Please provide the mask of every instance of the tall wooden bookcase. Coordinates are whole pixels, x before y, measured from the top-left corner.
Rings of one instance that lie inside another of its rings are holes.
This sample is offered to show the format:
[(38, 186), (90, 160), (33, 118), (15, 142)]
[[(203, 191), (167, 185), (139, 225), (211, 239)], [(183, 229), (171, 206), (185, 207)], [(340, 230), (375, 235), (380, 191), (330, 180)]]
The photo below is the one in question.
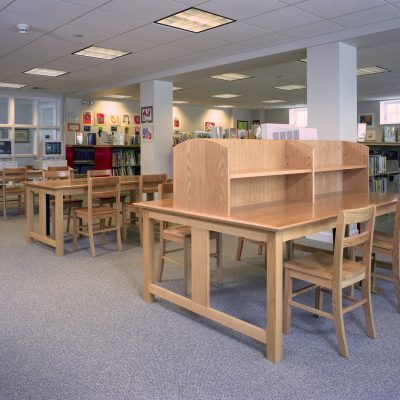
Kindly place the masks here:
[(337, 141), (278, 141), (235, 139), (194, 139), (182, 143), (174, 147), (174, 207), (206, 214), (229, 216), (240, 207), (290, 200), (314, 202), (316, 197), (338, 192), (368, 192), (368, 147), (356, 143)]

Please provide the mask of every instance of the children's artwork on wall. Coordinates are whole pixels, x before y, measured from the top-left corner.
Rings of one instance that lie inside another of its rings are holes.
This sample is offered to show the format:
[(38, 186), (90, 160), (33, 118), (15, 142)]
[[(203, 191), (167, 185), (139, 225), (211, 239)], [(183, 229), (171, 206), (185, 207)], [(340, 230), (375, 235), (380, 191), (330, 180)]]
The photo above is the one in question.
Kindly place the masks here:
[(144, 123), (148, 123), (153, 122), (153, 107), (151, 106), (141, 107), (141, 122)]
[(80, 145), (84, 144), (83, 143), (83, 133), (81, 132), (76, 132), (75, 135), (75, 144)]
[(210, 132), (212, 127), (216, 126), (215, 122), (205, 122), (205, 130), (206, 132)]
[(133, 121), (134, 125), (140, 125), (140, 115), (134, 115), (133, 117)]
[(248, 121), (244, 121), (238, 120), (237, 123), (237, 128), (240, 130), (248, 130)]
[(120, 125), (120, 119), (118, 115), (110, 115), (109, 119), (110, 125), (116, 126)]
[(122, 125), (125, 126), (129, 126), (130, 124), (130, 115), (128, 114), (122, 114), (121, 118), (122, 122)]
[(80, 124), (78, 123), (68, 123), (67, 128), (67, 130), (71, 132), (76, 131), (80, 131)]
[(84, 126), (83, 129), (84, 127), (84, 132), (90, 132), (91, 130), (91, 126)]
[(145, 142), (152, 142), (153, 140), (153, 125), (145, 125), (143, 126), (142, 127), (142, 141)]
[(88, 111), (86, 111), (82, 113), (82, 124), (85, 125), (92, 125), (93, 123), (93, 121), (92, 112)]
[(96, 113), (96, 125), (104, 125), (105, 123), (105, 114), (103, 113)]
[(367, 126), (373, 126), (374, 124), (374, 114), (372, 113), (364, 113), (366, 114), (361, 114), (359, 115), (359, 119), (358, 123), (366, 123)]
[(181, 125), (180, 127), (180, 121), (179, 117), (174, 117), (173, 124), (173, 128), (176, 129), (180, 129)]

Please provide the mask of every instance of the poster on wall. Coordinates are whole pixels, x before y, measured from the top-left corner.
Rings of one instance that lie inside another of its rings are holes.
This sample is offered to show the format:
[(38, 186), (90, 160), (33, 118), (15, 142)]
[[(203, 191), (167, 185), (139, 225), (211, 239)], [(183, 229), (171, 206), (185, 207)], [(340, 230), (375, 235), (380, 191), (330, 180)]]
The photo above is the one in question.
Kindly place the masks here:
[(213, 126), (214, 128), (216, 125), (216, 123), (214, 122), (205, 122), (205, 128), (204, 128), (206, 132), (210, 132)]
[(130, 115), (128, 114), (122, 114), (121, 119), (123, 127), (124, 126), (129, 126), (130, 124)]
[(92, 125), (93, 121), (92, 112), (88, 111), (86, 111), (82, 113), (82, 124), (85, 125)]
[(67, 130), (70, 132), (76, 131), (80, 131), (80, 124), (78, 123), (68, 123), (67, 126)]
[(240, 130), (248, 130), (248, 121), (237, 120), (237, 128)]
[(118, 115), (110, 115), (109, 119), (110, 125), (117, 126), (121, 125), (120, 124), (120, 119)]
[(149, 124), (142, 126), (142, 142), (152, 142), (154, 137), (153, 130), (153, 125), (147, 125)]
[(105, 123), (105, 114), (103, 113), (96, 113), (96, 125), (104, 125)]
[(372, 113), (367, 113), (363, 114), (360, 114), (359, 117), (358, 123), (364, 123), (368, 126), (373, 126), (374, 124), (374, 114)]
[(176, 129), (180, 129), (181, 125), (180, 127), (180, 121), (179, 117), (174, 117), (173, 124), (173, 128)]
[(140, 115), (135, 115), (134, 113), (133, 117), (133, 121), (134, 125), (140, 125)]
[(141, 107), (141, 123), (148, 123), (153, 122), (153, 107), (151, 106)]

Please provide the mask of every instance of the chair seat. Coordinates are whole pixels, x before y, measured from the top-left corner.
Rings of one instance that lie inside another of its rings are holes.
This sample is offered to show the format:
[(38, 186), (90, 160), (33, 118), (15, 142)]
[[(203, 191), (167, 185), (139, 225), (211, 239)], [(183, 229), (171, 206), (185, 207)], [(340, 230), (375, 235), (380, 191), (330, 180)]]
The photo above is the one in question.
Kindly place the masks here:
[[(314, 253), (297, 259), (285, 262), (285, 268), (305, 274), (328, 280), (333, 280), (333, 276), (334, 272), (333, 267), (333, 256), (326, 253)], [(360, 263), (355, 262), (350, 260), (344, 259), (343, 262), (342, 277), (342, 281), (345, 281), (360, 277), (360, 280), (364, 278), (366, 270), (366, 267)]]
[[(100, 217), (112, 215), (117, 215), (119, 211), (114, 208), (107, 207), (103, 206), (95, 206), (97, 207), (93, 207), (93, 216), (96, 217)], [(88, 213), (88, 208), (76, 208), (74, 211), (78, 217), (85, 216), (87, 217)]]
[[(115, 203), (115, 198), (100, 198), (96, 201), (100, 204), (111, 204)], [(120, 198), (121, 202), (125, 202), (125, 201), (128, 196), (128, 195), (123, 194), (125, 195), (120, 195)]]
[(172, 236), (176, 236), (182, 238), (191, 236), (191, 230), (190, 226), (180, 225), (178, 226), (174, 226), (164, 229), (164, 235)]
[[(66, 200), (64, 199), (63, 203), (64, 207), (82, 207), (83, 201), (84, 200)], [(51, 204), (52, 206), (55, 205), (55, 200), (51, 200)]]
[(8, 187), (6, 186), (5, 192), (6, 190), (6, 195), (13, 194), (24, 194), (25, 192), (25, 188), (23, 187)]
[(393, 236), (386, 234), (382, 232), (375, 231), (374, 233), (373, 240), (373, 248), (380, 248), (388, 250), (392, 251), (393, 247)]

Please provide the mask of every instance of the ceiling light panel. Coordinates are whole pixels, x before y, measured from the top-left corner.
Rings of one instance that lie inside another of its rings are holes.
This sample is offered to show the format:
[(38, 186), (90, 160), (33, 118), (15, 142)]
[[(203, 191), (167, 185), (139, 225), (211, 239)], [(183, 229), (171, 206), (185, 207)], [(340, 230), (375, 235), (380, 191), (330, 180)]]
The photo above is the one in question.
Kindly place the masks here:
[(183, 90), (183, 88), (175, 86), (173, 86), (173, 89), (174, 91), (179, 90)]
[(121, 99), (125, 99), (132, 98), (132, 96), (128, 95), (109, 95), (104, 97), (110, 98)]
[(33, 68), (33, 69), (26, 71), (23, 73), (29, 74), (45, 76), (56, 77), (69, 73), (65, 71), (54, 70), (50, 69), (37, 68)]
[(196, 33), (202, 32), (211, 29), (234, 22), (235, 20), (221, 16), (195, 8), (189, 8), (189, 9), (182, 11), (165, 18), (159, 20), (154, 22), (156, 23), (191, 32)]
[(185, 101), (174, 100), (173, 103), (174, 104), (186, 104), (189, 102)]
[(123, 51), (93, 46), (86, 48), (71, 54), (77, 55), (94, 58), (100, 59), (111, 60), (127, 55), (132, 53)]
[(0, 87), (5, 88), (10, 88), (17, 89), (22, 88), (28, 86), (24, 84), (19, 84), (3, 82), (0, 82)]
[(210, 78), (223, 80), (230, 81), (242, 80), (245, 79), (252, 78), (255, 76), (241, 74), (235, 73), (226, 73), (224, 74), (210, 76)]
[(214, 107), (223, 108), (233, 108), (233, 106), (231, 105), (218, 105)]
[(217, 98), (222, 98), (227, 99), (240, 97), (243, 95), (233, 94), (219, 94), (211, 96)]
[(283, 100), (273, 99), (271, 100), (265, 100), (261, 102), (271, 104), (279, 103), (283, 103), (286, 101)]
[(372, 67), (357, 68), (357, 76), (368, 75), (373, 74), (377, 74), (386, 72), (390, 72), (390, 70), (376, 66)]
[(291, 85), (286, 85), (274, 87), (277, 89), (289, 91), (296, 90), (298, 90), (306, 88), (307, 87), (303, 85), (293, 84), (289, 84)]

